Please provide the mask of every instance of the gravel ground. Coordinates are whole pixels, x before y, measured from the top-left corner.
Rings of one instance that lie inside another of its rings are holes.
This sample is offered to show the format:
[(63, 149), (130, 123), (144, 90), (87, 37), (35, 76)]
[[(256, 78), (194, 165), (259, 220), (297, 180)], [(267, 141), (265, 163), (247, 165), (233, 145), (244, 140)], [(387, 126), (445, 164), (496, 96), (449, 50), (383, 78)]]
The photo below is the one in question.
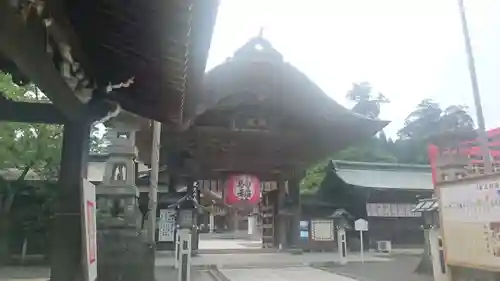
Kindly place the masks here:
[(400, 256), (392, 256), (393, 260), (386, 262), (368, 262), (363, 264), (359, 263), (350, 263), (344, 266), (321, 267), (321, 269), (334, 273), (345, 275), (362, 281), (433, 281), (433, 276), (415, 274), (414, 271), (418, 264), (420, 259), (420, 256), (404, 255)]

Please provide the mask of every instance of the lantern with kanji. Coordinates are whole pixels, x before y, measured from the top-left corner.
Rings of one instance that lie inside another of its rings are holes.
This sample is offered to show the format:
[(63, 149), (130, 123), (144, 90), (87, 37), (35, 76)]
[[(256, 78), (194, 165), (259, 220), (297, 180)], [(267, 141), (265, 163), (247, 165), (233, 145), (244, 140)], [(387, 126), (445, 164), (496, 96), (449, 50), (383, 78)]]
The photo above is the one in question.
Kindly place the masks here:
[(260, 180), (256, 176), (248, 175), (233, 175), (228, 178), (225, 193), (225, 203), (229, 205), (236, 205), (253, 206), (258, 204), (260, 199)]

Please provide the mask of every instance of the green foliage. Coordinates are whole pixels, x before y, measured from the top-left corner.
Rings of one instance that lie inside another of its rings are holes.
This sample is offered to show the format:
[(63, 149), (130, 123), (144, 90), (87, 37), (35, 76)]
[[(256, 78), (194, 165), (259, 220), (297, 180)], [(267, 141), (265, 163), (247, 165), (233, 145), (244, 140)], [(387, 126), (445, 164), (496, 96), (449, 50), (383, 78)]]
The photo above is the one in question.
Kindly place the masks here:
[(419, 103), (414, 111), (409, 114), (405, 121), (405, 126), (398, 131), (398, 136), (402, 139), (417, 139), (427, 141), (431, 138), (446, 133), (461, 131), (462, 132), (466, 131), (473, 132), (475, 125), (473, 119), (468, 113), (468, 107), (461, 105), (452, 105), (443, 110), (441, 108), (439, 104), (430, 99), (425, 99)]
[(300, 183), (300, 190), (301, 194), (310, 194), (315, 193), (318, 189), (326, 174), (328, 165), (330, 159), (325, 159), (308, 169), (305, 176)]
[[(19, 175), (25, 177), (28, 172), (34, 172), (43, 179), (54, 178), (58, 170), (60, 159), (60, 151), (62, 143), (62, 126), (57, 125), (39, 124), (34, 124), (7, 122), (0, 122), (0, 169), (15, 169), (26, 172)], [(0, 73), (0, 90), (7, 98), (19, 101), (38, 102), (47, 102), (47, 98), (33, 85), (19, 86), (12, 82), (10, 75)]]
[[(63, 136), (63, 127), (59, 125), (43, 124), (33, 124), (9, 122), (0, 122), (0, 265), (9, 257), (9, 243), (13, 241), (11, 238), (23, 239), (26, 235), (46, 235), (52, 212), (53, 201), (55, 194), (54, 181), (58, 176), (60, 165)], [(33, 83), (22, 86), (15, 84), (9, 74), (0, 72), (0, 98), (26, 102), (50, 102)], [(92, 152), (99, 152), (102, 148), (102, 143), (99, 138), (98, 130), (94, 127), (91, 146)], [(35, 179), (40, 180), (35, 182), (26, 179)], [(46, 237), (41, 241), (47, 241)]]
[[(377, 135), (359, 144), (347, 148), (314, 165), (307, 170), (305, 178), (301, 181), (301, 193), (314, 193), (324, 179), (329, 159), (351, 161), (366, 162), (402, 163), (409, 164), (428, 164), (427, 153), (427, 148), (431, 139), (439, 135), (458, 132), (462, 133), (473, 132), (475, 126), (473, 120), (467, 111), (467, 107), (459, 105), (452, 105), (442, 110), (439, 104), (429, 99), (426, 99), (417, 105), (416, 109), (408, 115), (405, 121), (405, 126), (398, 131), (399, 138), (395, 141), (387, 138), (383, 131)], [(372, 91), (371, 86), (365, 82), (364, 83), (354, 84), (352, 90), (348, 92), (347, 96), (351, 99), (359, 102), (370, 100)]]

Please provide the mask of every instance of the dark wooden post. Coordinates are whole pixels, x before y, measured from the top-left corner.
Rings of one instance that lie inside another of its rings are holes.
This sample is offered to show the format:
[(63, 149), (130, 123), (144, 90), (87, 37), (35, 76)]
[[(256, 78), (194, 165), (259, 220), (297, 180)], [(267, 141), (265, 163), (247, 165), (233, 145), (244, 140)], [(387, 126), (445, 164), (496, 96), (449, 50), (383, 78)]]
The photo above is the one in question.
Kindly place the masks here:
[(51, 281), (79, 281), (83, 280), (83, 265), (82, 224), (81, 201), (82, 178), (86, 178), (87, 174), (87, 165), (88, 145), (90, 130), (90, 124), (83, 121), (81, 122), (67, 122), (64, 126), (64, 135), (61, 160), (61, 166), (58, 187), (58, 193), (55, 208), (55, 213), (52, 236), (51, 271)]
[(275, 229), (277, 232), (277, 246), (283, 249), (288, 248), (287, 233), (287, 218), (285, 202), (286, 197), (285, 182), (281, 177), (277, 181), (278, 190), (277, 203), (277, 214), (275, 224)]
[[(199, 238), (198, 231), (197, 227), (193, 227), (191, 234), (191, 249), (192, 255), (196, 255), (198, 252)], [(198, 190), (195, 189), (195, 180), (191, 177), (186, 178), (187, 194), (192, 194), (196, 193), (197, 194)], [(184, 205), (187, 206), (193, 209), (193, 225), (196, 226), (198, 225), (198, 213), (193, 203), (192, 203)], [(199, 198), (196, 198), (198, 201), (199, 203)], [(198, 197), (197, 195), (195, 196)]]
[(291, 216), (290, 229), (290, 247), (295, 248), (299, 246), (300, 234), (300, 218), (301, 214), (300, 197), (300, 182), (303, 176), (303, 172), (299, 173), (295, 173), (291, 180), (289, 182), (289, 195), (293, 203), (292, 209), (293, 215)]

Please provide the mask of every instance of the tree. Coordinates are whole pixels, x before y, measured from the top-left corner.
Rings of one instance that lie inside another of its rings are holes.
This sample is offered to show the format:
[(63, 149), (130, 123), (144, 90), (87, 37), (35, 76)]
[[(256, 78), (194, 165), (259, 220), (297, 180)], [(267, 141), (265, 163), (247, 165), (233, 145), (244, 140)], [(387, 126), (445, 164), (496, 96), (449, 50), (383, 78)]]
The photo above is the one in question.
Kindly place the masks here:
[(398, 136), (402, 139), (416, 139), (428, 141), (430, 138), (447, 133), (460, 132), (470, 132), (474, 131), (475, 124), (472, 118), (468, 113), (468, 107), (461, 105), (453, 105), (449, 106), (444, 110), (442, 110), (439, 104), (430, 99), (425, 99), (419, 103), (414, 111), (409, 114), (405, 121), (404, 127), (398, 131)]
[[(8, 249), (12, 215), (13, 209), (16, 205), (16, 220), (22, 219), (27, 229), (39, 229), (42, 224), (46, 223), (47, 215), (50, 211), (55, 192), (53, 183), (59, 174), (61, 150), (63, 137), (62, 126), (49, 124), (34, 124), (7, 122), (0, 122), (0, 265), (9, 257)], [(0, 72), (0, 98), (18, 101), (39, 102), (47, 103), (51, 101), (34, 85), (29, 83), (21, 86), (13, 82), (11, 75)], [(95, 123), (91, 131), (90, 153), (100, 153), (105, 145), (102, 139), (102, 134)], [(29, 197), (38, 199), (36, 204), (26, 204), (21, 201)], [(38, 184), (25, 182), (29, 175), (37, 179)]]
[(301, 182), (301, 192), (304, 194), (316, 192), (321, 184), (326, 175), (328, 165), (331, 160), (339, 160), (363, 162), (377, 162), (392, 163), (397, 162), (397, 158), (390, 152), (391, 144), (386, 138), (385, 134), (382, 133), (363, 142), (357, 145), (349, 147), (319, 162), (307, 170), (304, 178)]
[[(1, 122), (0, 127), (0, 168), (1, 172), (0, 177), (0, 263), (8, 258), (8, 251), (10, 228), (10, 215), (12, 207), (15, 203), (16, 198), (19, 194), (28, 190), (24, 182), (28, 175), (33, 176), (41, 180), (53, 179), (57, 176), (59, 168), (62, 139), (62, 127), (58, 125), (44, 124), (34, 124), (7, 122)], [(21, 87), (14, 83), (10, 75), (0, 72), (0, 92), (4, 98), (18, 101), (41, 102), (50, 102), (32, 83)]]
[(356, 105), (351, 110), (366, 117), (375, 119), (379, 117), (380, 113), (380, 105), (383, 103), (389, 103), (390, 101), (381, 93), (373, 93), (373, 89), (370, 83), (366, 82), (362, 82), (358, 83), (353, 83), (351, 89), (347, 92), (346, 97), (349, 100), (356, 102)]
[(105, 148), (107, 144), (106, 140), (103, 138), (104, 132), (101, 131), (98, 126), (100, 124), (94, 124), (91, 129), (90, 136), (89, 153), (92, 154), (99, 154), (103, 153)]
[(305, 176), (300, 183), (300, 194), (311, 194), (316, 193), (321, 183), (324, 179), (326, 175), (326, 171), (328, 164), (328, 160), (323, 160), (318, 163), (307, 170)]

